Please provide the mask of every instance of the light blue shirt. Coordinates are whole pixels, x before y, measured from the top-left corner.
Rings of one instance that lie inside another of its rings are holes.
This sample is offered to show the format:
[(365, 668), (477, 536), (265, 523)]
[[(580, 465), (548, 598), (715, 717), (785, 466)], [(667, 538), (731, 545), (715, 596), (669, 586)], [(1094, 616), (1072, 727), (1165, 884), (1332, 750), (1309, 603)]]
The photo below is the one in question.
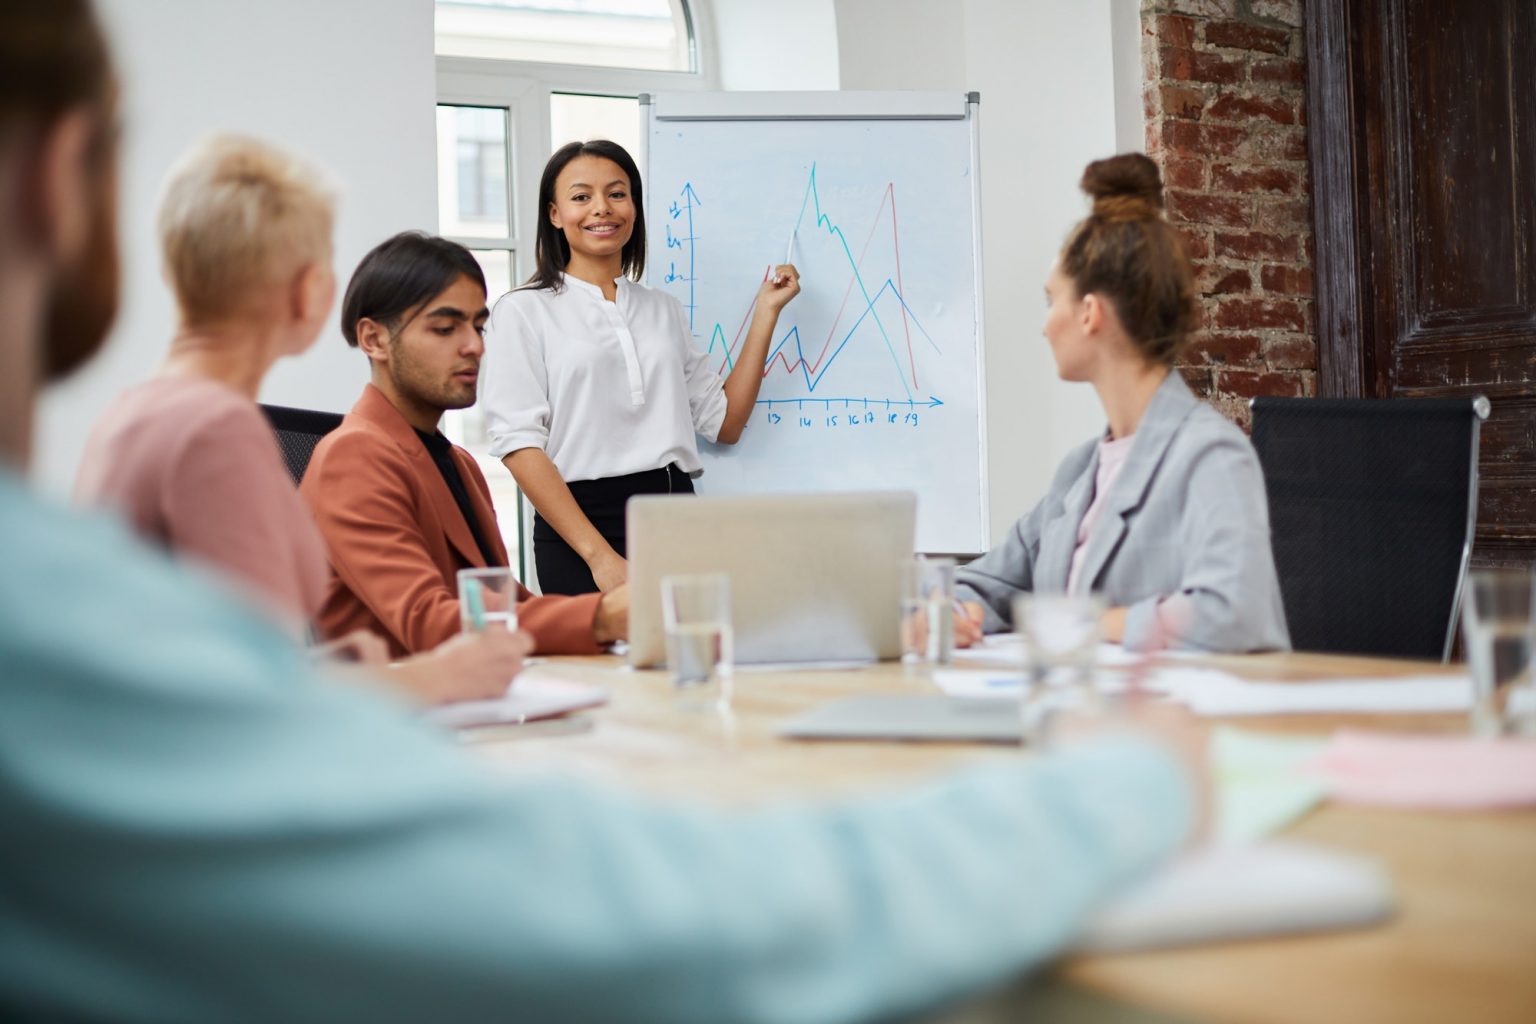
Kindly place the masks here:
[(515, 782), (488, 773), (387, 698), (317, 677), (280, 631), (207, 579), (137, 546), (120, 530), (40, 501), (0, 470), (0, 1013), (153, 1021), (470, 1020), (721, 1022), (855, 1020), (905, 1013), (1004, 978), (1058, 951), (1096, 901), (1171, 852), (1189, 825), (1192, 801), (1180, 769), (1166, 753), (1136, 740), (1105, 742), (1035, 762), (1001, 765), (844, 807), (731, 813), (672, 807), (548, 778)]

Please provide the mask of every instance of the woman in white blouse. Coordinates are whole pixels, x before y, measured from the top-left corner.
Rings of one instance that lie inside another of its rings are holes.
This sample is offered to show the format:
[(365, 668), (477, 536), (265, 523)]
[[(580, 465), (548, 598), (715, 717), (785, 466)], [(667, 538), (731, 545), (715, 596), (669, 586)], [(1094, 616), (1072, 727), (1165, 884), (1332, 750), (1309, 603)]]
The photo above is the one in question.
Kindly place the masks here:
[(794, 266), (779, 265), (767, 273), (756, 299), (745, 343), (731, 373), (724, 380), (693, 342), (681, 304), (673, 297), (638, 284), (646, 256), (641, 180), (633, 158), (616, 143), (600, 140), (567, 144), (551, 156), (540, 182), (537, 271), (527, 284), (500, 299), (487, 322), (481, 393), (494, 456), (503, 461), (535, 508), (534, 546), (539, 582), (544, 593), (572, 594), (617, 588), (626, 581), (624, 505), (633, 494), (690, 492), (702, 468), (695, 434), (728, 445), (737, 442), (757, 400), (770, 339), (782, 307), (800, 291)]

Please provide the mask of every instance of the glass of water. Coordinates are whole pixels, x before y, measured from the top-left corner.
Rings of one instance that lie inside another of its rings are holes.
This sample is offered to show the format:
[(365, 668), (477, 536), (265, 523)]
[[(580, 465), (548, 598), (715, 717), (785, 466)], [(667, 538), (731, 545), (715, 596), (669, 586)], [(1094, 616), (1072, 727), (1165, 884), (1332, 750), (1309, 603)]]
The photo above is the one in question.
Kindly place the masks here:
[(1530, 692), (1536, 685), (1533, 648), (1536, 644), (1536, 574), (1518, 570), (1478, 570), (1469, 574), (1462, 610), (1463, 641), (1473, 683), (1472, 732), (1480, 736), (1536, 731), (1536, 724), (1529, 721)]
[(733, 671), (733, 635), (731, 618), (729, 576), (723, 573), (693, 575), (668, 575), (661, 579), (662, 607), (668, 662), (680, 705), (699, 709), (729, 707)]
[(956, 560), (945, 557), (918, 556), (901, 564), (902, 586), (900, 612), (903, 663), (908, 666), (949, 664), (953, 657)]
[(509, 567), (460, 569), (457, 574), (461, 628), (461, 632), (480, 632), (490, 628), (517, 629), (517, 610), (518, 582)]
[(1022, 594), (1013, 601), (1014, 625), (1024, 641), (1024, 683), (1022, 712), (1026, 739), (1041, 739), (1053, 713), (1069, 710), (1093, 713), (1101, 710), (1093, 678), (1093, 667), (1101, 634), (1100, 620), (1105, 606), (1101, 595), (1037, 594)]

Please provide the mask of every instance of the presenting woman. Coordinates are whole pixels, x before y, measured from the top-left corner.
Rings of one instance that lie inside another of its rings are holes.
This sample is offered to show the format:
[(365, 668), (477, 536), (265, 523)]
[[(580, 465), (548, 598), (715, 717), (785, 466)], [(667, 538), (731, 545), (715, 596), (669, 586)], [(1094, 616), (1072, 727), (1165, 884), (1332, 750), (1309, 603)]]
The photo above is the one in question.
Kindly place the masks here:
[(1093, 201), (1091, 214), (1072, 230), (1045, 284), (1048, 309), (1043, 329), (1062, 379), (1092, 384), (1108, 420), (1106, 431), (1067, 455), (1043, 501), (1015, 524), (1002, 545), (961, 570), (958, 589), (973, 615), (956, 617), (960, 642), (976, 639), (978, 625), (989, 632), (1010, 627), (1012, 597), (1028, 591), (1102, 594), (1108, 607), (1101, 622), (1103, 638), (1137, 649), (1165, 645), (1226, 652), (1289, 648), (1289, 640), (1271, 551), (1264, 480), (1254, 450), (1240, 430), (1192, 394), (1174, 365), (1192, 331), (1195, 318), (1193, 276), (1179, 236), (1163, 215), (1162, 185), (1156, 164), (1140, 153), (1090, 163), (1080, 184)]
[(749, 329), (732, 371), (724, 380), (692, 340), (684, 311), (677, 299), (636, 283), (643, 274), (646, 241), (640, 176), (630, 154), (613, 142), (598, 140), (566, 144), (550, 158), (540, 182), (536, 275), (497, 303), (487, 325), (481, 400), (486, 413), (492, 454), (503, 461), (536, 510), (533, 537), (538, 579), (545, 594), (576, 594), (615, 588), (626, 581), (624, 505), (635, 494), (693, 493), (693, 479), (702, 472), (696, 436), (727, 445), (737, 442), (757, 400), (771, 336), (783, 306), (799, 292), (798, 273), (787, 263), (768, 269), (755, 301)]

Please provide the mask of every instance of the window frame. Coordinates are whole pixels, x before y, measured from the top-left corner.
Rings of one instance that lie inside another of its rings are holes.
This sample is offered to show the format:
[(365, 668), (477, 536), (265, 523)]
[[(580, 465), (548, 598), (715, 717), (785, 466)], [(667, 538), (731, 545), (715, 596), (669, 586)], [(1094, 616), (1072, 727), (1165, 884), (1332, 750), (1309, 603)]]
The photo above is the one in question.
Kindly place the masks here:
[[(533, 248), (536, 235), (538, 181), (551, 148), (549, 106), (554, 92), (623, 97), (663, 91), (699, 91), (719, 88), (712, 28), (705, 0), (674, 0), (685, 28), (690, 32), (694, 71), (664, 71), (450, 56), (436, 56), (436, 105), (504, 107), (508, 110), (508, 143), (510, 150), (508, 189), (509, 236), (499, 238), (447, 236), (471, 249), (511, 249), (513, 282), (525, 280), (533, 271)], [(644, 166), (644, 152), (632, 154)]]

